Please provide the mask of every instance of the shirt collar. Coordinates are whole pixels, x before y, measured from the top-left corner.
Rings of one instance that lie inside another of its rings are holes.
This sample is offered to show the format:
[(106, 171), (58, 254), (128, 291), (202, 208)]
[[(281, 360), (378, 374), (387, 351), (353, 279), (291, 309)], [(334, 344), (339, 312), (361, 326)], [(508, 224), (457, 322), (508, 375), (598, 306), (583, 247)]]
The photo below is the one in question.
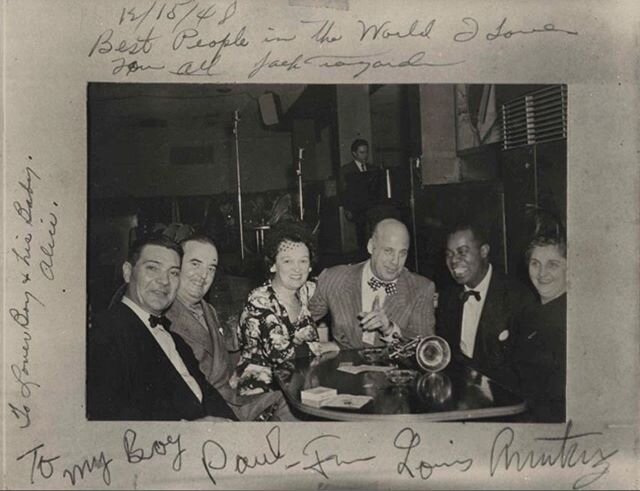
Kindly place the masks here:
[[(148, 312), (141, 307), (131, 299), (125, 295), (122, 298), (121, 302), (130, 308), (140, 319), (149, 329), (150, 327), (149, 318), (152, 314)], [(155, 326), (161, 328), (163, 326)]]
[(371, 259), (370, 259), (366, 261), (366, 262), (363, 269), (363, 276), (367, 281), (372, 277), (373, 277), (384, 283), (389, 283), (393, 284), (397, 283), (398, 279), (398, 278), (392, 281), (388, 281), (382, 280), (376, 276), (373, 272), (371, 268)]
[(480, 294), (482, 299), (485, 299), (488, 288), (492, 275), (492, 266), (489, 262), (489, 267), (484, 277), (478, 285), (474, 288), (469, 288), (466, 284), (464, 287), (465, 291), (473, 290), (474, 291), (478, 291)]

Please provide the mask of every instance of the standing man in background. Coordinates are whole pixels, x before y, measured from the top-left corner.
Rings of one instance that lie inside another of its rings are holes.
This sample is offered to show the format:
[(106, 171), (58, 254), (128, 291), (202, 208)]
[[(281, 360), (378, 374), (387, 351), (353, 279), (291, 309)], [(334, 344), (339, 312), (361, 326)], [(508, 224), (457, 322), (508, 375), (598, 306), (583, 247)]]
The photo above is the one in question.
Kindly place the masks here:
[(352, 161), (342, 166), (339, 179), (341, 202), (345, 209), (347, 218), (354, 223), (358, 248), (364, 251), (369, 237), (368, 211), (373, 205), (375, 197), (371, 195), (372, 166), (368, 165), (369, 151), (369, 143), (363, 139), (355, 139), (351, 146)]

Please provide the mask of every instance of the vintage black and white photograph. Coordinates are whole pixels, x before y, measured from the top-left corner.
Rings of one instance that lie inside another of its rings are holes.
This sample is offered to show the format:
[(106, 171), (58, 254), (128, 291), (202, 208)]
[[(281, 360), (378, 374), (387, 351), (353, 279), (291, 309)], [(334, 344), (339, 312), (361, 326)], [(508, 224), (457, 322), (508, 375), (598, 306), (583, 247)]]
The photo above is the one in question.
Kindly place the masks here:
[(561, 423), (566, 421), (567, 169), (567, 84), (328, 84), (92, 83), (87, 84), (87, 294), (86, 417), (90, 420), (147, 421), (177, 420), (302, 422), (317, 421), (437, 422), (442, 421)]

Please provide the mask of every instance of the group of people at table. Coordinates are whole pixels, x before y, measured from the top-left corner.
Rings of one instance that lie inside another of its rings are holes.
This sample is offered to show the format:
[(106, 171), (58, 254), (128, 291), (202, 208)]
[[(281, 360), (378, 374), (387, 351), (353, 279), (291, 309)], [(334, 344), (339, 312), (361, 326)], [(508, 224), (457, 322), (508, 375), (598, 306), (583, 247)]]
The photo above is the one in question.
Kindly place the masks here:
[[(405, 268), (411, 238), (405, 225), (396, 219), (385, 219), (376, 224), (367, 245), (369, 260), (356, 264), (334, 266), (322, 271), (317, 280), (310, 279), (316, 254), (313, 238), (301, 222), (281, 222), (270, 230), (264, 250), (270, 277), (250, 293), (236, 327), (220, 322), (215, 308), (205, 300), (218, 268), (218, 252), (212, 239), (198, 234), (178, 243), (163, 235), (144, 238), (133, 245), (122, 269), (126, 287), (123, 297), (92, 320), (88, 335), (87, 414), (91, 420), (189, 420), (296, 421), (276, 381), (274, 372), (280, 364), (298, 357), (320, 357), (330, 351), (381, 346), (395, 341), (436, 334), (447, 340), (456, 359), (524, 397), (529, 408), (522, 421), (560, 422), (565, 420), (566, 272), (566, 242), (562, 232), (535, 236), (525, 252), (532, 288), (505, 275), (491, 265), (489, 243), (481, 228), (468, 223), (455, 226), (448, 232), (445, 261), (456, 286), (437, 293), (434, 282)], [(325, 320), (330, 327), (330, 340), (320, 340), (317, 324)]]

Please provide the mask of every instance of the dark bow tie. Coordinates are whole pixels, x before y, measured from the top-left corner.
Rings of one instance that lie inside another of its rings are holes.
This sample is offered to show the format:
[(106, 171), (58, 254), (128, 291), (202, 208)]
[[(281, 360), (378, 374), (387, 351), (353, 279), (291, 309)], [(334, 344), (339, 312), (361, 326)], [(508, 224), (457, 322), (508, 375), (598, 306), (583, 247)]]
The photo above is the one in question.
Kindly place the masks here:
[(397, 288), (395, 282), (384, 282), (380, 280), (375, 277), (371, 277), (368, 281), (368, 285), (375, 291), (382, 287), (385, 291), (387, 295), (393, 295), (397, 293)]
[(460, 293), (460, 298), (463, 304), (472, 296), (479, 302), (481, 300), (481, 296), (479, 292), (474, 290), (465, 290)]
[(160, 316), (150, 315), (149, 318), (149, 322), (151, 327), (154, 328), (158, 325), (160, 325), (167, 329), (171, 326), (171, 322), (168, 318), (164, 316)]

